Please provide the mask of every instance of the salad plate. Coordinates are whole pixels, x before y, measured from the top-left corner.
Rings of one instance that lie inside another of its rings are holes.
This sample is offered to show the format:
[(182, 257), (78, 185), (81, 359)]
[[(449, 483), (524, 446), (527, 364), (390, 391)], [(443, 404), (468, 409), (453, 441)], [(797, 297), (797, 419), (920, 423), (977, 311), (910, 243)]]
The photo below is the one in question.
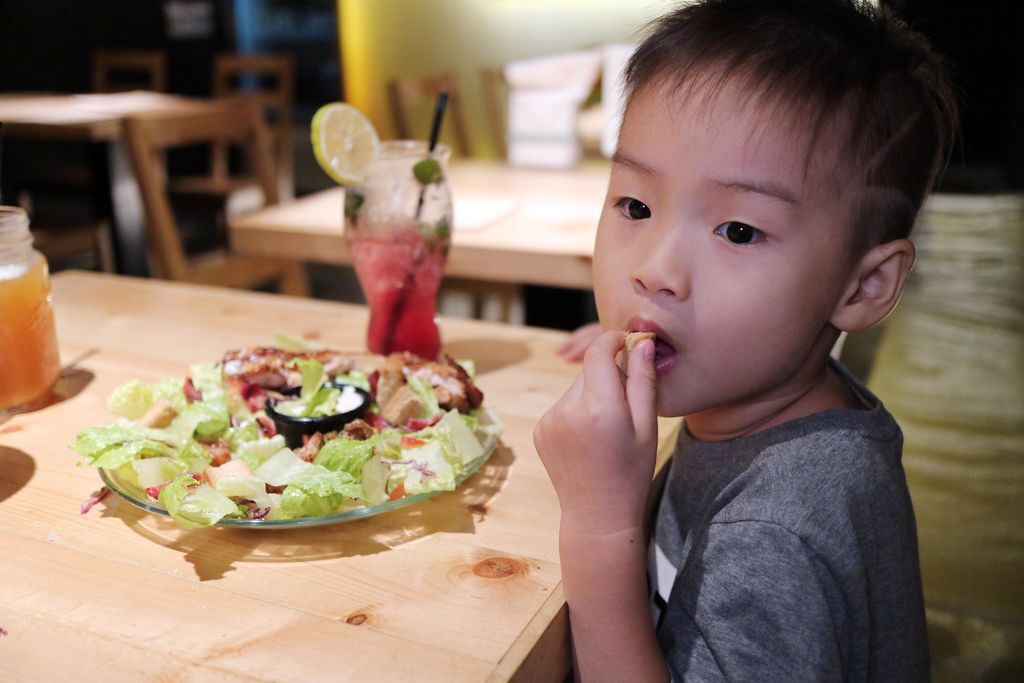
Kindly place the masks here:
[[(439, 490), (407, 496), (375, 505), (363, 506), (353, 506), (330, 514), (279, 520), (269, 519), (221, 518), (214, 526), (254, 529), (286, 529), (319, 526), (347, 522), (377, 515), (418, 503), (444, 492)], [(170, 514), (154, 500), (132, 483), (121, 480), (116, 471), (99, 468), (99, 475), (104, 484), (113, 492), (132, 505), (142, 510), (169, 518)], [(494, 438), (485, 448), (484, 454), (469, 464), (463, 474), (456, 479), (456, 488), (468, 479), (488, 461), (495, 448), (498, 439)]]
[(227, 352), (220, 361), (190, 365), (187, 375), (147, 383), (135, 379), (115, 388), (106, 403), (114, 418), (106, 424), (80, 430), (70, 447), (84, 459), (79, 465), (95, 467), (105, 485), (132, 506), (170, 518), (182, 528), (220, 527), (280, 529), (323, 525), (355, 520), (411, 505), (459, 487), (492, 456), (503, 428), (496, 414), (483, 403), (483, 393), (475, 386), (471, 361), (428, 360), (407, 353), (386, 355), (254, 346)]

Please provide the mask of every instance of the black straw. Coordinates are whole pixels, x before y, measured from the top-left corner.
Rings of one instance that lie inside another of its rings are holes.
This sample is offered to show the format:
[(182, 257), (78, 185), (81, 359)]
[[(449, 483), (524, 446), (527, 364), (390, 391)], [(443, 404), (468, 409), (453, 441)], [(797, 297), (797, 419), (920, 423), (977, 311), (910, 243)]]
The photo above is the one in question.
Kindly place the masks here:
[[(437, 144), (449, 95), (446, 91), (440, 91), (438, 95), (435, 105), (434, 113), (430, 136), (428, 144), (428, 157), (431, 156)], [(415, 220), (419, 220), (424, 202), (426, 186), (421, 186), (417, 207), (415, 215)]]
[(434, 150), (439, 137), (443, 117), (449, 96), (447, 92), (442, 91), (438, 93), (438, 98), (436, 102), (429, 142), (428, 153), (432, 153)]

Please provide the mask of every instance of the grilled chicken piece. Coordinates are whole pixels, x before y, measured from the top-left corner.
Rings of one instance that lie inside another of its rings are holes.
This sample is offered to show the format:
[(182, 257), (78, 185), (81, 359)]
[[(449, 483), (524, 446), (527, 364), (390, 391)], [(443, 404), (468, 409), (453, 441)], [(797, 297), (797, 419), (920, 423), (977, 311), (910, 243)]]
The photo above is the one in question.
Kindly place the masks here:
[(305, 352), (290, 352), (274, 347), (248, 347), (242, 349), (227, 351), (222, 360), (222, 371), (225, 378), (236, 379), (274, 389), (297, 383), (298, 373), (288, 367), (293, 360), (313, 358), (322, 363), (328, 376), (347, 373), (357, 369), (368, 374), (377, 368), (380, 362), (379, 357), (363, 353), (344, 353), (332, 350), (320, 350)]
[(365, 440), (371, 438), (376, 432), (373, 426), (362, 419), (355, 419), (344, 426), (343, 431), (346, 437), (356, 440)]
[(315, 432), (302, 446), (293, 450), (294, 454), (299, 458), (307, 462), (313, 462), (324, 442), (324, 435), (320, 432)]
[(446, 355), (444, 363), (425, 361), (411, 367), (410, 372), (428, 381), (435, 389), (441, 407), (447, 410), (456, 409), (462, 412), (467, 412), (481, 406), (483, 399), (483, 394), (475, 385), (464, 368), (454, 361), (451, 357)]

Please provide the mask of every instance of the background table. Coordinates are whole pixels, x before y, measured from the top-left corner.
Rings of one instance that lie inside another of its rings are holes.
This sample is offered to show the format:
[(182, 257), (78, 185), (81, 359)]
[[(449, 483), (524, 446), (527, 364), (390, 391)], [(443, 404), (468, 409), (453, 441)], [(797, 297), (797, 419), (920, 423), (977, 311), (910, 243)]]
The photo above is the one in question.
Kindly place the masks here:
[(366, 309), (341, 304), (106, 275), (65, 272), (54, 277), (54, 298), (63, 362), (69, 366), (57, 387), (60, 400), (36, 412), (13, 416), (0, 424), (0, 629), (0, 680), (62, 680), (103, 673), (104, 680), (438, 680), (562, 680), (569, 667), (566, 614), (558, 564), (556, 497), (531, 442), (534, 421), (568, 386), (578, 369), (559, 360), (553, 351), (562, 333), (461, 320), (442, 321), (447, 351), (476, 361), (479, 385), (504, 422), (506, 432), (490, 461), (457, 491), (376, 517), (325, 527), (272, 531), (215, 528), (185, 531), (164, 518), (139, 511), (112, 493), (84, 516), (78, 507), (101, 483), (94, 469), (75, 467), (79, 457), (68, 448), (78, 430), (110, 420), (104, 400), (114, 387), (134, 377), (146, 382), (185, 375), (189, 363), (219, 359), (226, 349), (272, 342), (274, 332), (285, 331), (339, 349), (361, 348)]
[[(563, 170), (542, 170), (515, 168), (501, 162), (473, 160), (453, 160), (447, 173), (454, 201), (453, 242), (445, 272), (447, 276), (501, 282), (588, 289), (592, 286), (591, 263), (596, 229), (607, 187), (609, 168), (604, 162)], [(232, 219), (230, 225), (233, 249), (243, 253), (349, 265), (352, 258), (342, 234), (343, 189), (338, 187)]]
[(121, 123), (125, 117), (157, 111), (189, 112), (209, 105), (205, 100), (145, 91), (135, 91), (126, 93), (66, 95), (40, 94), (0, 94), (0, 119), (4, 124), (4, 136), (44, 140), (86, 143), (102, 143), (103, 154), (94, 157), (91, 172), (96, 217), (111, 219), (118, 272), (140, 275), (147, 274), (144, 221), (139, 191), (121, 140)]

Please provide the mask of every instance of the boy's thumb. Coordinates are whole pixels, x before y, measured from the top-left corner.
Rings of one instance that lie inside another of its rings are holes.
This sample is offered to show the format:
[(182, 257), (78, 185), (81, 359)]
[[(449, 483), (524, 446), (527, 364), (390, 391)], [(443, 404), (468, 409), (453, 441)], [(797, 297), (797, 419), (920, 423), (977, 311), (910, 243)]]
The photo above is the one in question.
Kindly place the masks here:
[(626, 395), (632, 416), (634, 427), (639, 436), (646, 437), (657, 433), (657, 378), (654, 361), (655, 350), (654, 341), (646, 340), (636, 346), (629, 355), (626, 389)]

